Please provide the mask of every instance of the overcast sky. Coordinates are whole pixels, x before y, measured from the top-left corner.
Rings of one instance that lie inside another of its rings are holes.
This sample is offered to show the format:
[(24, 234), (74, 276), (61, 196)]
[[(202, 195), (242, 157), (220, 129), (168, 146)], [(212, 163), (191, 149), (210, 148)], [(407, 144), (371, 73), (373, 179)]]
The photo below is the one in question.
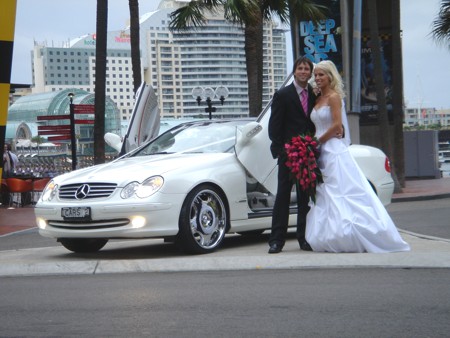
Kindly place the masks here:
[[(450, 49), (435, 45), (430, 36), (432, 22), (438, 14), (440, 0), (402, 0), (403, 60), (405, 99), (408, 107), (419, 107), (450, 108), (449, 82), (450, 76)], [(60, 47), (64, 41), (90, 33), (95, 33), (96, 1), (90, 0), (63, 1), (59, 0), (17, 0), (17, 9), (13, 58), (13, 66), (11, 78), (11, 83), (31, 83), (31, 58), (30, 54), (33, 47), (34, 41), (41, 42), (46, 41), (48, 46)], [(109, 0), (108, 23), (108, 30), (117, 30), (125, 27), (129, 15), (128, 0)], [(155, 10), (160, 0), (140, 0), (140, 14)]]

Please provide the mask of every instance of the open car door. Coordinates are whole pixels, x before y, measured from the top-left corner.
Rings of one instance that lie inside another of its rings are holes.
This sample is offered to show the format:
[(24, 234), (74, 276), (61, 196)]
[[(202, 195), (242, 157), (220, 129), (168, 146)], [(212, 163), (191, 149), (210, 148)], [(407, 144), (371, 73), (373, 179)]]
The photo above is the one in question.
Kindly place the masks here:
[[(268, 128), (271, 111), (271, 101), (270, 101), (255, 122), (251, 122), (240, 129), (237, 136), (235, 149), (238, 159), (250, 174), (272, 194), (276, 196), (278, 168), (276, 159), (273, 159), (270, 149), (271, 142), (268, 133)], [(283, 87), (289, 84), (294, 80), (292, 74), (286, 80), (282, 86)]]
[(277, 172), (278, 174), (277, 160), (272, 157), (270, 150), (270, 146), (271, 142), (268, 133), (268, 125), (271, 111), (270, 102), (255, 122), (251, 122), (243, 126), (238, 132), (235, 148), (238, 159), (241, 163), (252, 176), (271, 193), (275, 196), (277, 188)]
[(159, 134), (160, 122), (160, 116), (157, 101), (157, 97), (153, 88), (149, 85), (143, 82), (136, 93), (136, 99), (131, 118), (126, 133), (122, 140), (121, 136), (111, 133), (106, 133), (104, 137), (107, 144), (114, 148), (122, 155), (136, 148), (155, 137)]
[(121, 155), (126, 153), (138, 147), (142, 144), (150, 140), (158, 135), (160, 126), (160, 116), (157, 101), (157, 97), (152, 86), (143, 82), (136, 93), (136, 101), (128, 127), (127, 131), (122, 144)]

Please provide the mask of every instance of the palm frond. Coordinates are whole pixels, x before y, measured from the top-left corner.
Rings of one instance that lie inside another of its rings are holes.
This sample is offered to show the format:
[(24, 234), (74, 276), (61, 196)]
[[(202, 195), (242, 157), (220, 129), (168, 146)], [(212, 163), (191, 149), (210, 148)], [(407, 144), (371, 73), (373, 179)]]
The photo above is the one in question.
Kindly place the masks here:
[(450, 0), (442, 0), (441, 3), (439, 12), (437, 18), (433, 21), (431, 34), (435, 41), (439, 44), (444, 44), (449, 43), (449, 49), (450, 47)]
[(171, 13), (170, 17), (169, 30), (174, 31), (185, 31), (197, 28), (205, 25), (207, 21), (203, 13), (206, 11), (214, 12), (219, 6), (223, 5), (223, 0), (192, 0), (184, 6), (178, 9)]
[(260, 12), (260, 5), (258, 0), (227, 0), (223, 2), (224, 8), (225, 18), (232, 22), (238, 23), (242, 25), (252, 25), (255, 21)]
[(170, 16), (171, 20), (169, 24), (169, 30), (174, 31), (183, 31), (188, 30), (199, 27), (205, 25), (206, 19), (202, 13), (202, 11), (197, 8), (189, 6), (185, 6), (178, 9), (172, 12)]
[(263, 16), (264, 20), (270, 20), (275, 17), (278, 17), (282, 23), (286, 23), (289, 22), (289, 8), (288, 3), (287, 1), (271, 0), (262, 0)]
[(313, 0), (288, 0), (289, 6), (290, 11), (300, 20), (298, 21), (304, 21), (308, 20), (312, 21), (317, 24), (321, 20), (326, 19), (329, 14), (329, 9), (328, 7), (316, 4)]

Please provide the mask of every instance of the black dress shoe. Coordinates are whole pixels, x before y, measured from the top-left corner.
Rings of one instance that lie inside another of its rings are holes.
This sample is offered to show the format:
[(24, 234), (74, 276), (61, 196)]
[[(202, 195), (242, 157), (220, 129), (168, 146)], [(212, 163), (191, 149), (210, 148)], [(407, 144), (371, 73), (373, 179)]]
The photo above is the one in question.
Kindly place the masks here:
[(282, 251), (282, 246), (279, 244), (271, 244), (268, 252), (270, 254), (278, 253)]
[(301, 240), (303, 241), (299, 241), (299, 243), (301, 250), (308, 251), (313, 251), (310, 245), (306, 240)]

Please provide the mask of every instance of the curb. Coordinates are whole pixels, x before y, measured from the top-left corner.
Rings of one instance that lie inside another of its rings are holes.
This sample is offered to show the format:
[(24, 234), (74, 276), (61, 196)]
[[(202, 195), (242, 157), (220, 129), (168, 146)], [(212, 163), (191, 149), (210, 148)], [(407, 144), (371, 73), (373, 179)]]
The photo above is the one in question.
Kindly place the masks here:
[[(65, 275), (89, 275), (131, 273), (156, 273), (222, 271), (290, 270), (295, 269), (303, 270), (320, 269), (387, 269), (402, 269), (425, 268), (450, 269), (450, 239), (429, 236), (399, 229), (405, 239), (414, 249), (407, 252), (377, 253), (314, 253), (299, 251), (295, 239), (286, 244), (287, 250), (278, 255), (267, 255), (265, 245), (261, 244), (241, 250), (227, 250), (200, 256), (179, 256), (163, 255), (134, 258), (126, 258), (122, 256), (117, 256), (113, 253), (102, 257), (95, 255), (77, 255), (65, 253), (65, 249), (59, 246), (17, 250), (9, 250), (1, 252), (0, 259), (0, 277), (50, 276)], [(143, 240), (137, 240), (131, 243), (125, 242), (111, 243), (111, 251), (132, 248)], [(153, 243), (158, 245), (162, 243)]]
[(444, 193), (440, 194), (429, 195), (411, 196), (401, 196), (401, 194), (398, 195), (398, 197), (392, 197), (391, 202), (392, 203), (401, 202), (418, 201), (433, 200), (437, 199), (450, 198), (450, 193)]

